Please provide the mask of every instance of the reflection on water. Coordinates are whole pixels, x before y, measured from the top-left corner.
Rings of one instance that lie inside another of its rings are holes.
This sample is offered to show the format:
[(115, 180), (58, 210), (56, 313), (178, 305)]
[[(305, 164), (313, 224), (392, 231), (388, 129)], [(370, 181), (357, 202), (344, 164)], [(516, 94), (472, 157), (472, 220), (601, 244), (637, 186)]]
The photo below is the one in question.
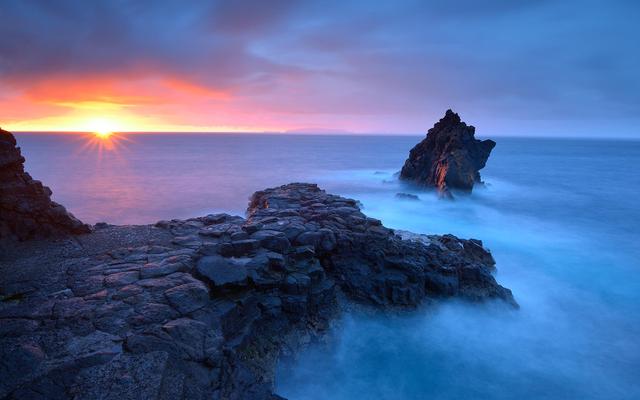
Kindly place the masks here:
[[(355, 168), (363, 168), (376, 163), (388, 169), (402, 162), (404, 151), (417, 138), (401, 137), (391, 142), (385, 137), (343, 137), (247, 135), (199, 135), (195, 134), (165, 135), (150, 134), (122, 136), (116, 152), (87, 145), (86, 136), (70, 135), (44, 135), (22, 134), (17, 137), (27, 159), (27, 168), (36, 179), (40, 179), (53, 189), (55, 200), (63, 204), (82, 220), (92, 223), (103, 221), (120, 224), (127, 223), (151, 223), (160, 219), (193, 217), (215, 211), (226, 211), (243, 214), (250, 194), (265, 187), (284, 184), (298, 180), (317, 180), (332, 171)], [(346, 187), (329, 184), (327, 188), (333, 190)], [(383, 149), (387, 155), (380, 157), (378, 149)]]
[[(80, 151), (82, 143), (67, 135), (19, 136), (30, 173), (53, 188), (55, 198), (87, 222), (146, 223), (165, 218), (194, 216), (220, 210), (243, 213), (248, 196), (256, 190), (293, 181), (314, 181), (327, 190), (361, 200), (367, 214), (382, 219), (387, 226), (420, 232), (447, 233), (482, 239), (496, 257), (499, 282), (512, 289), (522, 309), (513, 312), (497, 304), (473, 305), (449, 302), (395, 319), (355, 315), (347, 317), (341, 329), (335, 333), (336, 345), (330, 348), (312, 347), (294, 363), (281, 366), (277, 381), (279, 393), (291, 399), (348, 399), (359, 398), (406, 399), (574, 399), (639, 399), (640, 336), (640, 211), (635, 203), (640, 187), (640, 170), (630, 167), (640, 163), (640, 142), (512, 139), (500, 139), (482, 175), (489, 185), (453, 202), (439, 201), (430, 193), (417, 191), (393, 179), (417, 137), (298, 137), (218, 135), (214, 136), (135, 135), (117, 152)], [(398, 191), (418, 194), (421, 201), (404, 201), (394, 198)]]

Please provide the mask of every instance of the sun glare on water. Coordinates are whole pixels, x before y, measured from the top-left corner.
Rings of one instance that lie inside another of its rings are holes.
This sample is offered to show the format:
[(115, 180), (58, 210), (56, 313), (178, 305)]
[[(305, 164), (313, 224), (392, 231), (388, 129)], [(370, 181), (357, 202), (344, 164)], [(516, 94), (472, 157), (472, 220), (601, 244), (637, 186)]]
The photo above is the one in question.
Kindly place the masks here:
[(102, 157), (102, 152), (107, 151), (114, 153), (123, 147), (125, 141), (129, 141), (122, 132), (123, 132), (123, 125), (118, 120), (107, 118), (94, 118), (86, 121), (83, 125), (83, 130), (89, 134), (86, 142), (84, 148), (88, 150), (92, 150), (97, 151), (99, 157)]

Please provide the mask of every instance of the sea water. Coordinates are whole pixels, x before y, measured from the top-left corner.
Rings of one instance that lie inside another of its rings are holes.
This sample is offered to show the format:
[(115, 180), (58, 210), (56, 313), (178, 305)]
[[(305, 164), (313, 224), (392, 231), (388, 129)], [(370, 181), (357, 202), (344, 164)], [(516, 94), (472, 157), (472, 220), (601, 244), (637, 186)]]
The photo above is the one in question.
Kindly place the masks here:
[[(360, 200), (367, 215), (381, 219), (386, 226), (424, 233), (447, 233), (482, 239), (497, 260), (497, 281), (511, 289), (521, 308), (515, 311), (499, 303), (472, 304), (448, 300), (403, 316), (347, 315), (333, 334), (333, 346), (313, 345), (294, 360), (278, 367), (277, 393), (292, 399), (640, 399), (640, 141), (500, 138), (482, 175), (487, 185), (453, 201), (439, 201), (433, 192), (422, 191), (398, 182), (394, 175), (401, 167), (411, 147), (422, 138), (413, 136), (323, 136), (142, 134), (116, 138), (110, 145), (90, 144), (88, 136), (79, 135), (19, 134), (18, 140), (27, 159), (26, 169), (53, 189), (55, 199), (85, 221), (125, 224), (151, 223), (166, 218), (184, 218), (222, 211), (243, 214), (249, 194), (257, 190), (294, 181), (314, 181), (328, 191)], [(397, 200), (397, 192), (418, 194), (419, 201)]]

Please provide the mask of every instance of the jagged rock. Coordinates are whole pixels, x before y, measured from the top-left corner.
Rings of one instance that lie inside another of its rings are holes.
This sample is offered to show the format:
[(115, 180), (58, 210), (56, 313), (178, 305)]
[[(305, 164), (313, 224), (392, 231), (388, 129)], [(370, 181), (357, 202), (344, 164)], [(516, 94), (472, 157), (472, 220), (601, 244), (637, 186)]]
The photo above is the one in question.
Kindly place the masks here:
[[(331, 322), (350, 301), (381, 309), (414, 309), (424, 300), (455, 296), (472, 301), (495, 299), (517, 306), (509, 290), (499, 285), (492, 275), (495, 261), (479, 240), (461, 240), (452, 235), (430, 236), (393, 231), (361, 212), (357, 201), (329, 194), (312, 184), (296, 183), (257, 192), (251, 197), (246, 218), (218, 215), (186, 220), (164, 221), (154, 226), (108, 226), (78, 238), (81, 248), (54, 241), (32, 241), (17, 244), (10, 256), (0, 252), (0, 370), (0, 399), (36, 398), (201, 399), (276, 399), (273, 380), (276, 363), (282, 351), (293, 351), (328, 333)], [(31, 251), (31, 246), (44, 246), (45, 251)], [(30, 267), (31, 274), (20, 273)]]
[(61, 205), (50, 200), (51, 190), (39, 181), (33, 180), (31, 176), (24, 171), (24, 159), (13, 135), (9, 132), (0, 129), (0, 240), (8, 238), (24, 240), (36, 237), (44, 237), (54, 235), (88, 233), (90, 228), (78, 220)]
[(475, 183), (481, 183), (481, 178), (479, 172), (485, 166), (489, 156), (496, 143), (491, 140), (475, 140), (475, 128), (462, 122), (458, 114), (451, 110), (447, 110), (445, 116), (429, 130), (425, 139), (412, 148), (408, 157), (400, 173), (400, 179), (413, 182), (421, 186), (435, 187), (442, 196), (451, 197), (450, 189), (458, 189), (464, 191), (471, 192)]
[[(456, 247), (452, 250), (444, 246), (427, 245), (414, 241), (406, 241), (389, 229), (381, 226), (380, 221), (367, 218), (357, 207), (355, 201), (326, 193), (313, 184), (290, 184), (284, 186), (255, 193), (251, 198), (248, 213), (249, 222), (256, 223), (274, 216), (284, 215), (272, 229), (281, 230), (294, 223), (300, 222), (307, 226), (313, 221), (318, 229), (309, 228), (294, 239), (296, 243), (311, 246), (325, 268), (336, 272), (334, 278), (347, 294), (358, 300), (377, 305), (416, 305), (426, 296), (456, 295), (476, 299), (478, 289), (496, 286), (496, 291), (487, 290), (485, 295), (513, 301), (509, 291), (490, 282), (493, 278), (479, 274), (478, 288), (473, 288), (455, 278), (463, 275), (467, 269), (490, 271), (494, 263), (492, 257), (483, 249), (488, 259), (472, 258)], [(433, 275), (449, 269), (454, 277), (451, 287), (441, 293), (425, 289)], [(346, 207), (350, 213), (344, 226), (339, 228), (333, 223), (337, 215), (342, 215)], [(322, 237), (327, 234), (333, 235), (333, 246), (328, 249), (322, 245)], [(324, 213), (316, 213), (319, 204), (323, 205)], [(389, 269), (395, 272), (393, 277), (388, 276)], [(296, 210), (296, 214), (291, 216), (288, 210)], [(397, 294), (400, 286), (402, 295)], [(398, 276), (404, 277), (398, 281)]]
[(418, 195), (406, 193), (399, 192), (401, 193), (396, 193), (395, 197), (398, 199), (403, 200), (408, 200), (415, 201), (420, 200)]

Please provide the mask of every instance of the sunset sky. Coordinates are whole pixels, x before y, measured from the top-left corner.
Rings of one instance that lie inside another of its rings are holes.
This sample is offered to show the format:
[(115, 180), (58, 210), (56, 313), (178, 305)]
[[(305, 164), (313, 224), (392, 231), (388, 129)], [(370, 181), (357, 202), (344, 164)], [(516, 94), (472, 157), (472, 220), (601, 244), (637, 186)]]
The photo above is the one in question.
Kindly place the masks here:
[(49, 1), (3, 0), (0, 7), (0, 127), (17, 131), (88, 131), (104, 129), (123, 131), (248, 131), (394, 133), (422, 133), (450, 107), (485, 134), (498, 135), (624, 136), (640, 138), (640, 1), (549, 0), (379, 1), (146, 1)]

